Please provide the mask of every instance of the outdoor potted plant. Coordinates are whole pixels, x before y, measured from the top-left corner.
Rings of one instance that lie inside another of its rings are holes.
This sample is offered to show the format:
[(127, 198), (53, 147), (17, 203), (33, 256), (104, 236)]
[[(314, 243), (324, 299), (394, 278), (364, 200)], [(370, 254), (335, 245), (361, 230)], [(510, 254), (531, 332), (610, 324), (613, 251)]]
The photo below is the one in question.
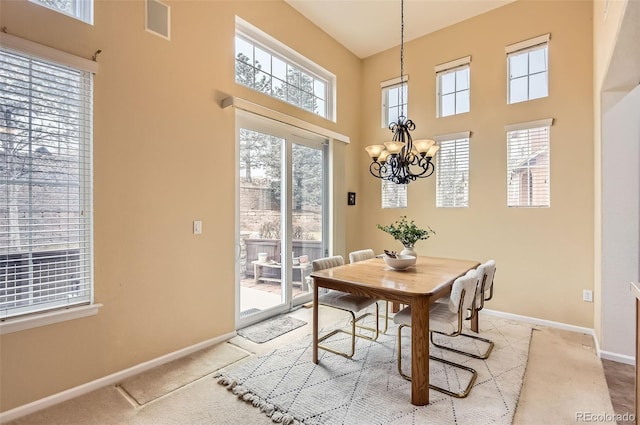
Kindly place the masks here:
[(403, 244), (404, 248), (401, 252), (402, 255), (409, 255), (418, 256), (414, 249), (415, 243), (420, 240), (425, 240), (436, 233), (428, 225), (426, 229), (419, 228), (413, 220), (408, 221), (406, 216), (401, 216), (401, 218), (388, 226), (383, 226), (377, 223), (377, 227), (381, 230), (388, 233), (397, 240)]

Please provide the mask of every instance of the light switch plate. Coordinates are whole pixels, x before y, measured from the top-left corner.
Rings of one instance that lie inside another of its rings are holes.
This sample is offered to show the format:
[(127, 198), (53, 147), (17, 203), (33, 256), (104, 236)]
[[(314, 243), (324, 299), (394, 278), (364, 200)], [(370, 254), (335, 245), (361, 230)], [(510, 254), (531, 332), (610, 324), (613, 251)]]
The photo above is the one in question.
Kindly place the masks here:
[(202, 234), (202, 221), (194, 221), (193, 224), (193, 233), (197, 235), (200, 234)]

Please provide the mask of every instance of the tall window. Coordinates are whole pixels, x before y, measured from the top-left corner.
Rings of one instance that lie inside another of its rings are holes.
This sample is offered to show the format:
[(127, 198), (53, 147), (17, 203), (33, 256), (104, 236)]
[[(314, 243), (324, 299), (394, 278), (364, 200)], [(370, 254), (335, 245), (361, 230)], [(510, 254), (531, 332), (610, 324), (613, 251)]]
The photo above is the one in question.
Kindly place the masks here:
[(93, 297), (92, 258), (92, 72), (53, 62), (2, 46), (0, 50), (0, 318), (4, 318), (52, 309), (91, 302)]
[[(382, 127), (386, 128), (392, 123), (397, 122), (400, 116), (408, 117), (408, 75), (405, 74), (402, 81), (400, 77), (381, 82), (382, 104), (382, 112), (381, 117)], [(407, 185), (394, 183), (386, 180), (381, 180), (381, 208), (407, 208)]]
[(506, 47), (508, 72), (508, 103), (511, 104), (546, 97), (548, 96), (548, 46), (549, 34), (511, 45)]
[(550, 207), (550, 128), (552, 119), (512, 125), (506, 127), (507, 133), (507, 203), (509, 207)]
[(404, 82), (399, 78), (392, 79), (381, 83), (382, 103), (382, 127), (386, 129), (390, 124), (398, 121), (399, 116), (404, 115), (402, 116), (408, 117), (408, 85), (407, 87), (408, 76), (404, 75)]
[(469, 142), (470, 132), (466, 132), (453, 135), (438, 137), (440, 148), (436, 164), (436, 207), (440, 208), (461, 207), (469, 207)]
[(87, 23), (93, 26), (93, 0), (29, 0), (32, 2), (75, 18)]
[(235, 78), (236, 82), (326, 118), (334, 120), (333, 95), (335, 76), (320, 67), (241, 19), (237, 17), (236, 22), (235, 53)]
[(470, 110), (470, 64), (471, 56), (460, 59), (436, 66), (437, 104), (437, 116), (442, 117), (469, 112)]

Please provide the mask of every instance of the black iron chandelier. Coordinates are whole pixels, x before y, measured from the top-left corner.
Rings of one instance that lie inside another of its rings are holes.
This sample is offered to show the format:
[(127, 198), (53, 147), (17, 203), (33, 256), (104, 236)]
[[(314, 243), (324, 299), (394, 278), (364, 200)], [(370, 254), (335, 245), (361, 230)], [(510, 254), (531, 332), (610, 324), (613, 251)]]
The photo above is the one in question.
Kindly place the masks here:
[(411, 120), (404, 116), (404, 40), (404, 0), (401, 0), (401, 35), (400, 54), (401, 110), (397, 122), (389, 123), (389, 129), (393, 134), (392, 141), (386, 142), (382, 145), (371, 145), (364, 148), (373, 160), (370, 166), (370, 172), (375, 177), (398, 184), (406, 184), (419, 178), (425, 178), (433, 174), (435, 167), (432, 160), (439, 148), (433, 140), (419, 140), (413, 141), (410, 132), (415, 129), (415, 124)]

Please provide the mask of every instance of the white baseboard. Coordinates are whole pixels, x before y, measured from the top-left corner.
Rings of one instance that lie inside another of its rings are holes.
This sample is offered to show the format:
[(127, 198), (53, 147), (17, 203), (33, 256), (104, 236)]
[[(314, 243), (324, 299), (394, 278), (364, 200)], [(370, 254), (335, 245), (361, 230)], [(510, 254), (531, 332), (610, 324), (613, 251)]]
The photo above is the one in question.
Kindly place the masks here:
[(545, 326), (570, 331), (589, 334), (595, 338), (595, 333), (593, 329), (584, 327), (581, 327), (553, 321), (526, 316), (503, 312), (487, 309), (483, 309), (481, 313), (494, 316), (523, 322), (532, 324)]
[(569, 331), (584, 333), (592, 336), (595, 344), (596, 352), (600, 358), (601, 358), (627, 364), (635, 365), (635, 357), (601, 350), (599, 344), (598, 340), (593, 329), (582, 327), (541, 319), (486, 309), (482, 309), (482, 314), (493, 315), (493, 316), (505, 318), (532, 324), (546, 326)]
[(237, 335), (235, 331), (219, 336), (159, 357), (95, 380), (32, 402), (7, 411), (0, 413), (0, 424), (8, 422), (35, 412), (77, 397), (109, 385), (118, 383), (128, 378), (153, 368), (169, 362), (186, 356), (195, 352), (226, 341)]
[(635, 357), (606, 351), (600, 351), (599, 353), (601, 358), (603, 359), (615, 361), (621, 363), (627, 364), (635, 366), (636, 362), (635, 361)]

